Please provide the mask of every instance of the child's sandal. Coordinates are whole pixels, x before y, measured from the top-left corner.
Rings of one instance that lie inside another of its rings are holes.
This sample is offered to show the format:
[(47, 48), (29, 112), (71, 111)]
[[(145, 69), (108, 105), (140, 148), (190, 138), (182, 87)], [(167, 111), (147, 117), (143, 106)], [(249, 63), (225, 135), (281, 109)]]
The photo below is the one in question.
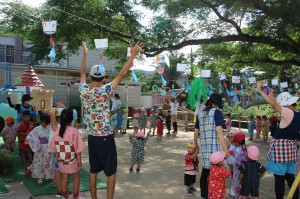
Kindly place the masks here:
[(130, 168), (129, 171), (131, 174), (133, 172), (133, 168)]
[(39, 185), (43, 184), (43, 179), (38, 179), (38, 183)]
[(136, 173), (140, 173), (140, 169), (138, 167), (136, 170)]

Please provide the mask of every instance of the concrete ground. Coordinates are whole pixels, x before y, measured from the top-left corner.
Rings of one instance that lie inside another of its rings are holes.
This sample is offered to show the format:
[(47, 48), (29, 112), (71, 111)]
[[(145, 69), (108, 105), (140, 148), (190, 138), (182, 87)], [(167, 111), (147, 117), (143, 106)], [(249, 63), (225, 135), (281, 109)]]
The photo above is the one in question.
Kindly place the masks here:
[[(157, 140), (155, 136), (151, 136), (146, 148), (145, 165), (143, 165), (140, 174), (133, 173), (129, 175), (129, 170), (131, 147), (132, 147), (128, 140), (128, 135), (116, 135), (116, 140), (118, 155), (118, 165), (117, 180), (115, 194), (115, 199), (187, 199), (200, 198), (200, 192), (199, 183), (200, 173), (197, 174), (197, 181), (195, 185), (197, 192), (192, 196), (187, 196), (185, 186), (183, 185), (184, 165), (184, 157), (186, 153), (186, 144), (190, 142), (193, 138), (193, 132), (187, 132), (179, 131), (176, 136), (170, 135), (172, 136), (164, 135), (163, 140)], [(55, 198), (55, 196), (42, 196), (32, 197), (23, 184), (19, 182), (20, 183), (6, 184), (10, 192), (7, 194), (0, 195), (0, 198), (11, 199), (48, 199)], [(267, 173), (261, 178), (260, 189), (260, 198), (270, 199), (271, 198), (275, 198), (274, 193), (274, 178), (272, 174)], [(266, 166), (266, 154), (270, 144), (260, 141), (249, 142), (247, 139), (247, 145), (257, 145), (261, 151), (260, 162)], [(83, 154), (83, 168), (89, 171), (89, 165), (88, 161), (87, 150), (85, 150)], [(106, 199), (106, 189), (98, 190), (98, 199)], [(226, 198), (231, 198), (228, 196), (231, 183), (231, 179), (228, 179), (226, 183)], [(80, 195), (88, 199), (91, 199), (89, 192), (81, 193)], [(102, 172), (98, 175), (102, 180), (106, 179)], [(233, 129), (234, 133), (238, 131), (237, 129)], [(126, 132), (132, 133), (133, 129)]]

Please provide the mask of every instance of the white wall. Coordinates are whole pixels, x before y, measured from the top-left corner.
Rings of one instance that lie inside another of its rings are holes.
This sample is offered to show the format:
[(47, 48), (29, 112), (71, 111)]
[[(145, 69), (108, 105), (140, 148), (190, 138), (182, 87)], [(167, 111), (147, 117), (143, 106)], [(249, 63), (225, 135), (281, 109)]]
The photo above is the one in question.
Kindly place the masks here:
[(144, 95), (142, 96), (141, 97), (140, 102), (141, 106), (146, 107), (152, 107), (153, 105), (152, 99), (152, 95)]

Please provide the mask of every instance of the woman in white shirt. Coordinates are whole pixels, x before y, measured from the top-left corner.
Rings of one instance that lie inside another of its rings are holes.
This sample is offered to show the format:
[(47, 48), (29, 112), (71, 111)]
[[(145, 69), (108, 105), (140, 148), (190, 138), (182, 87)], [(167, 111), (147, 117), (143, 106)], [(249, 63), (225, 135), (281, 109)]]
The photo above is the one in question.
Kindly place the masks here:
[(121, 100), (119, 95), (117, 94), (115, 94), (114, 97), (111, 97), (112, 102), (112, 106), (111, 110), (115, 110), (121, 107)]

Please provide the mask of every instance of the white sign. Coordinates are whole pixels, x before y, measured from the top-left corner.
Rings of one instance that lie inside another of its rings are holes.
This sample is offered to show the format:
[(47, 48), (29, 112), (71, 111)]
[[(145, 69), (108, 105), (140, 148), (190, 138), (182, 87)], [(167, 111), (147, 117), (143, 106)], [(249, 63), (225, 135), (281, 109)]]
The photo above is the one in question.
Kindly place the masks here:
[(294, 85), (295, 89), (298, 89), (299, 87), (298, 83), (295, 83)]
[(44, 33), (49, 35), (54, 34), (56, 33), (57, 29), (57, 21), (42, 21), (43, 31)]
[(219, 72), (219, 79), (221, 80), (225, 80), (226, 79), (226, 75), (225, 72)]
[(107, 50), (108, 48), (108, 38), (103, 38), (105, 39), (94, 39), (96, 49), (101, 50), (99, 49), (103, 50)]
[(272, 83), (273, 86), (277, 86), (279, 84), (278, 79), (272, 79), (271, 83)]
[(180, 72), (186, 72), (187, 64), (177, 63), (177, 71)]
[(287, 88), (288, 87), (288, 83), (286, 82), (282, 82), (281, 84), (280, 82), (280, 87), (283, 88)]
[(268, 81), (266, 80), (263, 81), (263, 86), (267, 87), (268, 85)]
[(206, 78), (210, 78), (211, 70), (201, 70), (200, 73), (200, 77)]
[(250, 77), (249, 79), (249, 83), (252, 84), (256, 84), (256, 78), (254, 77)]
[(232, 83), (240, 83), (240, 76), (232, 76)]

